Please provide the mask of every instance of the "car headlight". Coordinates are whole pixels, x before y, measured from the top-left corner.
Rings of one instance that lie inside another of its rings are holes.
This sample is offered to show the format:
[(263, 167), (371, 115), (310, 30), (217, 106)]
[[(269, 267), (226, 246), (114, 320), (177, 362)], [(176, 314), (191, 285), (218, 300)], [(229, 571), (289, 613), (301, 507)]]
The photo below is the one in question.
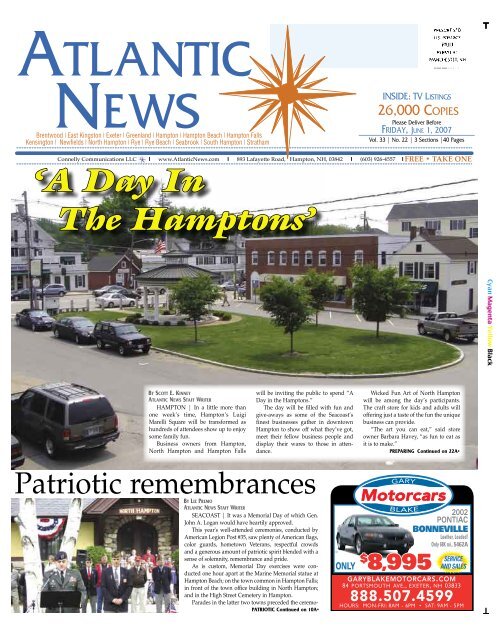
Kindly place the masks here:
[(373, 532), (366, 532), (363, 534), (363, 538), (366, 539), (383, 539), (384, 537), (385, 536), (381, 533)]
[(132, 341), (126, 341), (127, 346), (128, 345), (132, 345)]
[(149, 338), (147, 338), (146, 341), (148, 344), (151, 343), (151, 339)]
[(410, 532), (406, 532), (408, 533), (405, 533), (404, 538), (406, 540), (412, 540), (413, 538), (412, 534)]

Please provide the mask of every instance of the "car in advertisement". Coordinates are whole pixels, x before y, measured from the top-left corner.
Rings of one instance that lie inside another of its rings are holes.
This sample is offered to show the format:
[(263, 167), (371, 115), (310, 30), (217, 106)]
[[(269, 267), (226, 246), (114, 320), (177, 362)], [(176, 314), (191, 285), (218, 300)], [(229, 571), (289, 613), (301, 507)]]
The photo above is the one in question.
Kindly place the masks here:
[(343, 550), (348, 546), (353, 547), (358, 555), (367, 552), (379, 550), (397, 550), (399, 554), (406, 554), (414, 544), (413, 534), (385, 516), (379, 515), (361, 514), (351, 516), (338, 526), (336, 538), (338, 549)]

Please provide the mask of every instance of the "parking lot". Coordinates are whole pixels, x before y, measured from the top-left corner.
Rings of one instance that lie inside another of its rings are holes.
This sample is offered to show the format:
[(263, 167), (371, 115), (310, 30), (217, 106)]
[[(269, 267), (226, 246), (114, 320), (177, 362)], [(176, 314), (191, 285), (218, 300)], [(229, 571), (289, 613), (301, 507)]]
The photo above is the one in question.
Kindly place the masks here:
[[(120, 438), (103, 449), (81, 452), (55, 460), (46, 457), (41, 448), (29, 443), (23, 444), (26, 461), (24, 467), (28, 469), (82, 468), (117, 469), (133, 466), (140, 468), (183, 468), (208, 467), (203, 463), (170, 462), (164, 465), (148, 462), (143, 458), (143, 401), (144, 387), (151, 385), (209, 385), (232, 386), (244, 385), (260, 387), (267, 385), (317, 385), (320, 381), (336, 386), (345, 386), (346, 381), (341, 379), (292, 378), (241, 371), (180, 358), (152, 350), (147, 356), (137, 355), (122, 357), (112, 350), (98, 351), (95, 345), (78, 345), (66, 340), (57, 340), (51, 332), (32, 332), (12, 325), (12, 391), (19, 391), (38, 384), (56, 381), (74, 382), (99, 390), (108, 397), (119, 417)], [(450, 368), (412, 376), (403, 376), (384, 380), (362, 379), (351, 380), (362, 386), (447, 385), (462, 385), (466, 390), (467, 457), (463, 467), (474, 468), (476, 460), (477, 422), (477, 344), (460, 345), (465, 357), (462, 363)], [(373, 329), (373, 325), (364, 324), (351, 312), (321, 312), (320, 319), (322, 323)], [(382, 328), (408, 334), (416, 334), (416, 320), (396, 318)], [(231, 310), (262, 316), (263, 312), (256, 303), (231, 299)], [(333, 460), (317, 466), (323, 468), (366, 468), (362, 463), (349, 462), (348, 466)], [(69, 306), (72, 299), (79, 303), (87, 299), (84, 295), (67, 295), (61, 302)], [(12, 302), (11, 313), (27, 306), (27, 302)], [(237, 463), (238, 468), (255, 467), (251, 462)], [(221, 467), (236, 467), (234, 463), (221, 461)], [(296, 469), (308, 467), (295, 462)], [(425, 465), (433, 468), (432, 461)], [(370, 468), (377, 468), (371, 461)], [(379, 468), (388, 468), (383, 463)]]

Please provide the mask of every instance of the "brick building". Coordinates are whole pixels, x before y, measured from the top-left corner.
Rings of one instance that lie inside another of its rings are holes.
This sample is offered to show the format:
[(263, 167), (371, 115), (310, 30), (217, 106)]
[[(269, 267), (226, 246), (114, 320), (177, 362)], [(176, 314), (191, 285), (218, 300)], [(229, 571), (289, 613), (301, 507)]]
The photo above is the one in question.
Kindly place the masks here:
[(335, 296), (329, 305), (336, 307), (350, 307), (350, 302), (346, 296), (346, 290), (350, 283), (348, 271), (355, 263), (365, 264), (372, 263), (380, 267), (387, 266), (387, 257), (399, 249), (408, 242), (408, 238), (397, 236), (390, 236), (381, 232), (334, 235), (295, 236), (246, 239), (246, 256), (247, 298), (251, 298), (255, 290), (275, 276), (282, 276), (291, 281), (297, 280), (313, 267), (318, 271), (332, 274), (337, 288)]
[(94, 290), (107, 285), (118, 284), (127, 287), (133, 287), (135, 278), (141, 271), (141, 261), (130, 249), (124, 254), (119, 254), (99, 255), (92, 258), (88, 264), (88, 283), (89, 289)]

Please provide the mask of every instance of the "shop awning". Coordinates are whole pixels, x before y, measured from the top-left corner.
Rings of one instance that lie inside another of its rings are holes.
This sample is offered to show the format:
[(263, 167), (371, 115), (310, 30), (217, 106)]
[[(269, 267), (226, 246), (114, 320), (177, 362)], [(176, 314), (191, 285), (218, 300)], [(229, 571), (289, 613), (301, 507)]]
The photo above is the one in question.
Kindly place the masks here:
[(436, 295), (438, 291), (438, 282), (432, 281), (412, 281), (420, 285), (420, 289), (418, 293), (423, 293), (432, 295)]

